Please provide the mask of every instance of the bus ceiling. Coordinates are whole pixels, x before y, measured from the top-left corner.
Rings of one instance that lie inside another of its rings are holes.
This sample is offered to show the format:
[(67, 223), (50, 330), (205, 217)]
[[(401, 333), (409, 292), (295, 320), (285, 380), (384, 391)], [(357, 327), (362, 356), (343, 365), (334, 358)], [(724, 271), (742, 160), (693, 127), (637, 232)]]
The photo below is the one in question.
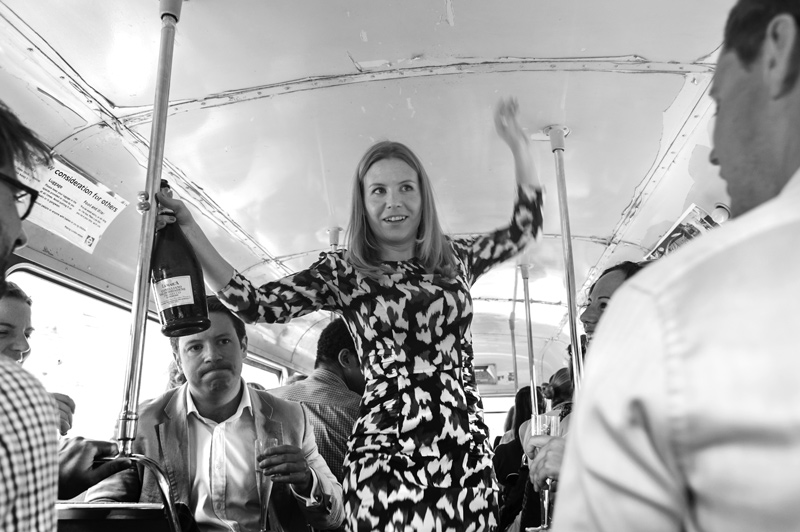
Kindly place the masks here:
[[(541, 176), (549, 193), (543, 238), (520, 259), (530, 265), (534, 348), (541, 372), (546, 376), (564, 364), (566, 345), (566, 302), (554, 166), (542, 128), (563, 123), (571, 129), (565, 153), (577, 286), (587, 288), (602, 269), (623, 260), (641, 260), (692, 203), (707, 211), (727, 201), (724, 185), (709, 162), (713, 104), (708, 95), (726, 16), (734, 0), (647, 2), (636, 0), (549, 2), (404, 1), (277, 3), (255, 1), (192, 0), (184, 4), (176, 40), (163, 175), (201, 217), (203, 227), (225, 257), (257, 283), (309, 265), (328, 244), (328, 228), (347, 226), (352, 174), (359, 157), (372, 142), (388, 138), (409, 144), (432, 176), (445, 229), (454, 235), (485, 232), (505, 224), (514, 194), (512, 159), (493, 131), (492, 112), (499, 97), (516, 96)], [(134, 210), (138, 191), (143, 190), (152, 116), (159, 34), (158, 2), (87, 0), (81, 2), (0, 0), (0, 98), (51, 146), (57, 162), (50, 171), (66, 184), (87, 183), (117, 201), (118, 210), (96, 239), (78, 241), (26, 221), (31, 243), (25, 259), (109, 289), (115, 296), (131, 298), (140, 215)], [(509, 331), (509, 316), (522, 291), (514, 292), (517, 267), (512, 261), (492, 271), (475, 286), (475, 355), (487, 368), (486, 384), (508, 373), (512, 336), (522, 354), (525, 343), (521, 309), (517, 311), (515, 333)], [(321, 314), (289, 327), (257, 327), (265, 347), (275, 345), (292, 368), (308, 368)]]

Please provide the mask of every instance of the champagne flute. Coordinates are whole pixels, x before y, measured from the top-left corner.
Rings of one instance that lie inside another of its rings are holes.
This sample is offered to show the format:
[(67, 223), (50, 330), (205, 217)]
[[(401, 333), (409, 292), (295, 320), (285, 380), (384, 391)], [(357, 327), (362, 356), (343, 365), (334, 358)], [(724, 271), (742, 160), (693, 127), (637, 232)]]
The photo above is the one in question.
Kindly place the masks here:
[(257, 438), (254, 443), (255, 472), (257, 476), (260, 507), (259, 522), (259, 532), (269, 532), (268, 519), (268, 506), (270, 494), (272, 486), (272, 481), (259, 466), (259, 457), (266, 453), (268, 449), (278, 446), (278, 438), (268, 436), (262, 439)]
[[(532, 435), (538, 436), (542, 435), (547, 436), (556, 437), (561, 435), (561, 426), (560, 411), (550, 411), (546, 413), (534, 415), (532, 420), (531, 429)], [(554, 505), (553, 499), (555, 490), (551, 479), (547, 479), (546, 485), (542, 487), (540, 494), (540, 499), (542, 520), (542, 524), (540, 528), (533, 530), (548, 530), (552, 519), (551, 511)]]

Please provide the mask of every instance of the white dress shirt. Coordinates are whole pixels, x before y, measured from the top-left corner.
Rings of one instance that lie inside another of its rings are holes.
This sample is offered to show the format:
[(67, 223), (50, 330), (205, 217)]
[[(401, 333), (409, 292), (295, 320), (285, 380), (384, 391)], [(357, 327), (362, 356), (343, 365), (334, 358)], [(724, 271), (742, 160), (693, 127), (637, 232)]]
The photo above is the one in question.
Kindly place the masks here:
[(557, 497), (553, 530), (557, 532), (597, 531), (700, 532), (800, 531), (800, 354), (797, 331), (800, 326), (800, 172), (796, 173), (780, 195), (695, 241), (636, 275), (613, 296), (588, 353), (586, 379), (578, 396)]
[[(192, 399), (188, 386), (185, 393), (189, 433), (189, 456), (191, 487), (191, 499), (193, 503), (195, 520), (202, 532), (242, 532), (257, 531), (260, 512), (254, 444), (256, 433), (249, 390), (242, 379), (242, 397), (235, 413), (223, 422), (217, 423), (200, 415)], [(321, 504), (322, 496), (315, 470), (311, 469), (312, 485), (309, 498), (300, 495), (290, 486), (291, 493), (308, 508)]]
[(255, 428), (250, 397), (247, 389), (242, 381), (243, 391), (239, 406), (233, 416), (221, 423), (202, 417), (198, 412), (187, 386), (186, 398), (189, 434), (189, 457), (191, 486), (191, 498), (194, 509), (194, 516), (200, 529), (206, 532), (216, 531), (241, 532), (258, 531), (258, 518), (260, 512), (254, 454)]

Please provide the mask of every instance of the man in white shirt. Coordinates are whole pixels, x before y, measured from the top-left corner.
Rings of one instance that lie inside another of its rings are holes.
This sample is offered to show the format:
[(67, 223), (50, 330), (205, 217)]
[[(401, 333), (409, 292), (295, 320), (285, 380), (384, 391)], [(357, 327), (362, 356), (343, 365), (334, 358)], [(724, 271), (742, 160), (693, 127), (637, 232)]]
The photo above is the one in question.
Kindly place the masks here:
[[(318, 529), (336, 528), (343, 520), (342, 488), (318, 452), (312, 427), (300, 405), (273, 397), (268, 393), (247, 387), (241, 377), (242, 362), (248, 351), (244, 324), (215, 298), (209, 297), (210, 328), (206, 331), (172, 340), (176, 358), (187, 379), (187, 383), (141, 405), (139, 425), (134, 450), (160, 462), (171, 480), (174, 499), (188, 507), (201, 531), (257, 532), (260, 506), (258, 475), (262, 472), (270, 477), (273, 484), (269, 505), (270, 524), (273, 530), (306, 531), (306, 523)], [(140, 468), (118, 474), (91, 489), (86, 500), (158, 502), (161, 495), (150, 472)], [(254, 440), (275, 437), (279, 443), (256, 463)]]
[(800, 525), (800, 371), (796, 329), (800, 321), (800, 107), (800, 3), (796, 0), (740, 0), (731, 12), (711, 94), (718, 104), (712, 161), (720, 165), (736, 219), (647, 268), (617, 291), (594, 337), (583, 388), (577, 398), (557, 500), (553, 531), (657, 531), (796, 531)]

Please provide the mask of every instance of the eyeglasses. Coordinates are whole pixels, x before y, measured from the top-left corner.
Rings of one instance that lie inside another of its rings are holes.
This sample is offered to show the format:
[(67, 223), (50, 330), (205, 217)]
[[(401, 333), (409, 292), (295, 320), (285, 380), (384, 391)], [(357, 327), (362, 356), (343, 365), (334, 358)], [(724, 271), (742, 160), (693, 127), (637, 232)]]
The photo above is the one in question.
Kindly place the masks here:
[(0, 179), (8, 184), (15, 189), (14, 198), (20, 220), (26, 219), (30, 213), (39, 195), (38, 191), (22, 183), (18, 180), (4, 173), (0, 172)]

